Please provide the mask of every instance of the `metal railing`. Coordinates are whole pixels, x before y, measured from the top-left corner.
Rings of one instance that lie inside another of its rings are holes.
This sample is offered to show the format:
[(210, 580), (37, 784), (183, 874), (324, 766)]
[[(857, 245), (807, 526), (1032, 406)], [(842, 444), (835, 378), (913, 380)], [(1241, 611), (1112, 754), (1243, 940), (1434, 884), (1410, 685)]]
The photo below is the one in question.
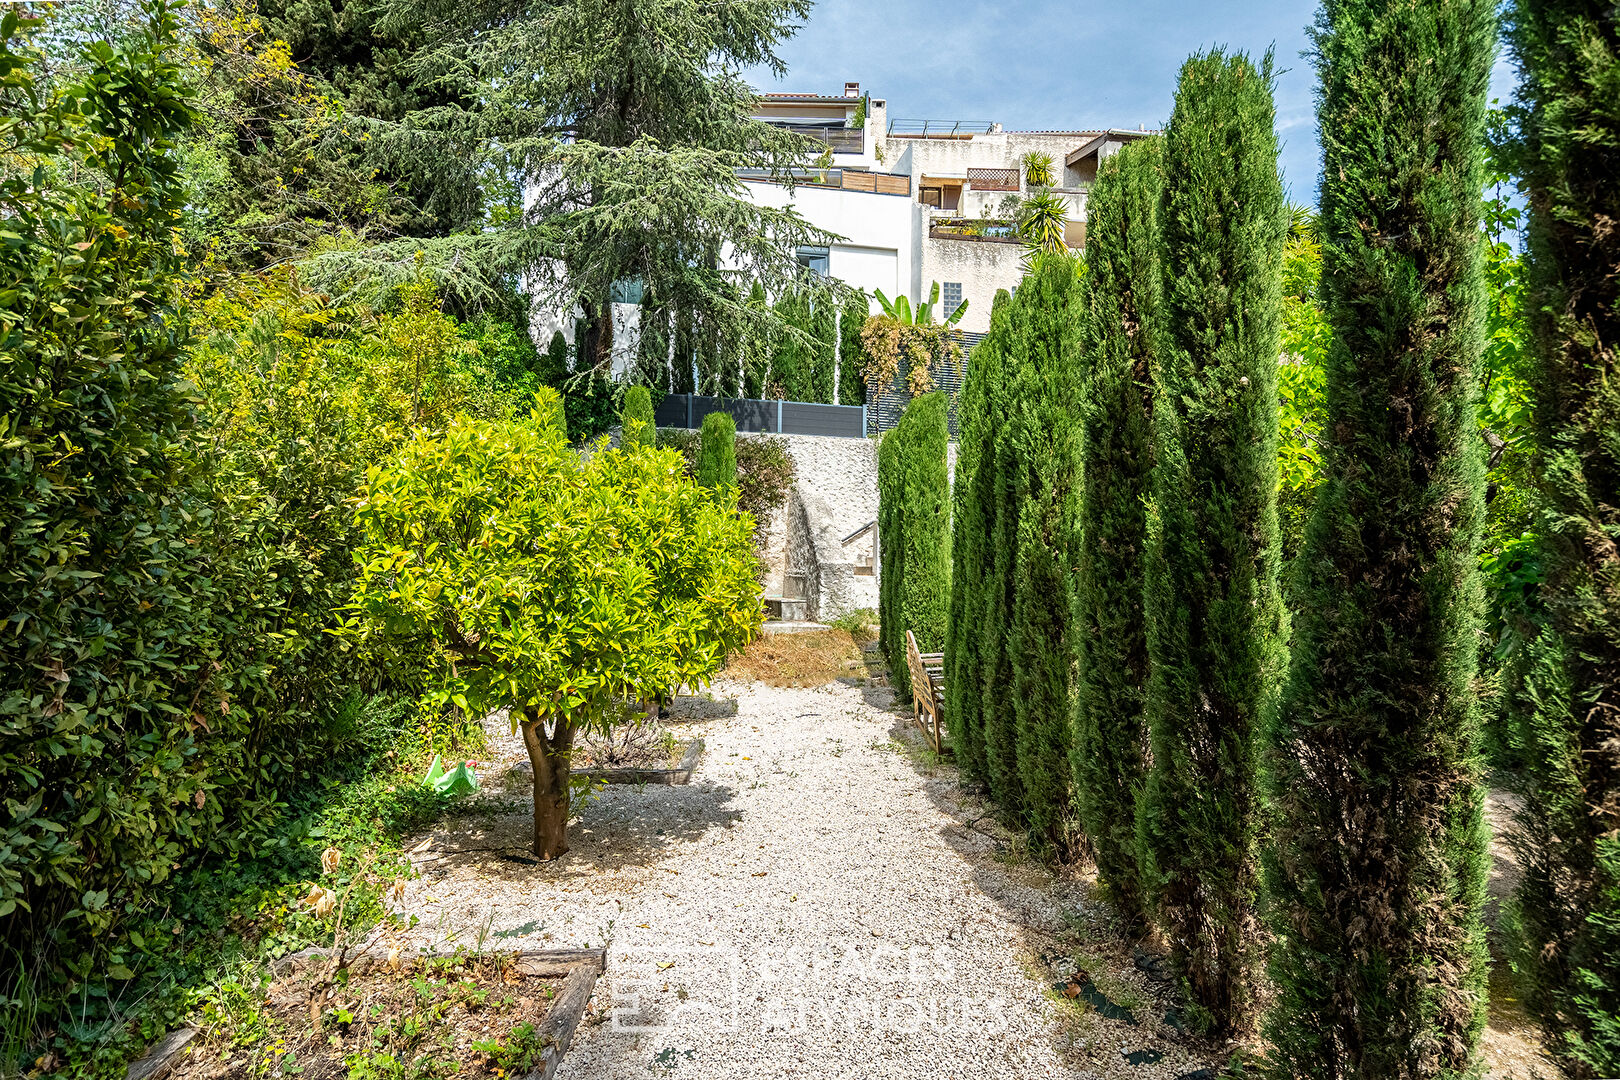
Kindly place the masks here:
[(818, 125), (784, 122), (766, 121), (774, 126), (817, 140), (837, 153), (860, 154), (864, 148), (864, 129), (835, 125)]
[(887, 132), (890, 136), (915, 137), (961, 138), (973, 135), (990, 133), (994, 127), (994, 122), (978, 120), (936, 120), (895, 118), (888, 121)]

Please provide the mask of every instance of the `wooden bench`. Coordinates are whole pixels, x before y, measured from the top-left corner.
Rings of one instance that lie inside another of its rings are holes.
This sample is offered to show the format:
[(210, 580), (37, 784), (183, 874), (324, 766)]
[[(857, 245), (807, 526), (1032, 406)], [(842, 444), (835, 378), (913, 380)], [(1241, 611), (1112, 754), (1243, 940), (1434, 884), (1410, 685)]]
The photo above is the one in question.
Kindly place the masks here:
[[(944, 692), (943, 653), (921, 654), (911, 630), (906, 630), (907, 661), (912, 690), (914, 719), (932, 743), (936, 753), (943, 754), (942, 723), (944, 708)], [(928, 720), (924, 721), (924, 713), (928, 714)]]

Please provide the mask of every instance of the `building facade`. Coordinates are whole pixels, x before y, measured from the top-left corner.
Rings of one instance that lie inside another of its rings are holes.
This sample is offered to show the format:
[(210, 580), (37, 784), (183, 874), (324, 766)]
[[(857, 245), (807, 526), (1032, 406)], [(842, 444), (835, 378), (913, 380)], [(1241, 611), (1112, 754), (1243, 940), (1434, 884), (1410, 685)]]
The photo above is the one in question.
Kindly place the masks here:
[[(963, 299), (969, 303), (960, 328), (981, 333), (987, 330), (995, 291), (1016, 286), (1023, 273), (1023, 250), (1014, 232), (1017, 203), (1041, 187), (1049, 190), (1067, 206), (1066, 242), (1076, 250), (1084, 244), (1086, 194), (1101, 161), (1146, 131), (1009, 131), (989, 121), (929, 121), (889, 118), (886, 100), (863, 93), (858, 83), (847, 83), (840, 95), (776, 93), (760, 97), (755, 118), (801, 132), (825, 144), (826, 152), (799, 172), (792, 192), (766, 176), (743, 176), (754, 198), (766, 206), (792, 205), (807, 221), (839, 237), (824, 248), (800, 249), (800, 262), (866, 291), (927, 301), (935, 281), (942, 287), (939, 308), (948, 313)], [(1049, 161), (1048, 184), (1030, 184), (1030, 155)]]

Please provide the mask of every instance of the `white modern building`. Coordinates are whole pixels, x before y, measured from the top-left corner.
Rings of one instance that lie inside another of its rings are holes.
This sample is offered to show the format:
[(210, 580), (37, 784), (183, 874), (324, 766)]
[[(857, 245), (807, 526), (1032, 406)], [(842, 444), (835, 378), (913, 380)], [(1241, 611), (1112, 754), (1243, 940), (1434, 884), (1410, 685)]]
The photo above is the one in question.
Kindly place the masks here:
[(755, 198), (764, 205), (793, 205), (809, 222), (841, 238), (824, 248), (800, 249), (800, 262), (867, 291), (926, 301), (934, 282), (941, 284), (941, 306), (947, 313), (963, 298), (970, 304), (960, 327), (969, 332), (987, 331), (995, 291), (1016, 286), (1023, 273), (1023, 250), (1012, 232), (1015, 203), (1033, 192), (1025, 160), (1034, 153), (1052, 160), (1050, 190), (1069, 205), (1065, 241), (1075, 249), (1084, 244), (1086, 194), (1101, 161), (1147, 131), (1011, 131), (989, 121), (927, 121), (889, 118), (886, 100), (866, 94), (852, 81), (837, 95), (778, 93), (761, 96), (755, 117), (803, 132), (825, 144), (828, 152), (799, 172), (792, 192), (765, 177), (744, 177)]
[[(987, 331), (994, 294), (1016, 286), (1024, 273), (1024, 254), (1012, 224), (1016, 203), (1033, 192), (1025, 159), (1032, 153), (1051, 159), (1051, 190), (1068, 204), (1065, 240), (1075, 250), (1084, 245), (1086, 198), (1100, 161), (1148, 131), (1009, 131), (997, 122), (890, 119), (886, 101), (864, 92), (852, 81), (838, 94), (771, 93), (759, 97), (754, 117), (807, 134), (827, 148), (800, 168), (791, 191), (765, 174), (742, 174), (746, 189), (761, 205), (792, 205), (807, 221), (838, 238), (825, 247), (801, 248), (797, 256), (804, 265), (868, 292), (907, 296), (913, 304), (928, 299), (933, 283), (940, 283), (943, 314), (967, 299), (969, 307), (959, 326), (972, 337)], [(633, 303), (614, 304), (616, 370), (629, 364), (636, 338), (637, 308)], [(572, 318), (537, 312), (534, 336), (543, 344), (557, 328), (572, 342)]]

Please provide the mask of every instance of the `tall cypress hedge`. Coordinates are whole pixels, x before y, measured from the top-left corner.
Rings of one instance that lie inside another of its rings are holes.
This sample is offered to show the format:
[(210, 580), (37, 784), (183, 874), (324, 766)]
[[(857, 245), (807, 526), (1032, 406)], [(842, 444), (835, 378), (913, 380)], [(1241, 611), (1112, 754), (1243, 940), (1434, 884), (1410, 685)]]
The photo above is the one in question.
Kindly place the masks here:
[(949, 498), (947, 401), (943, 391), (912, 398), (898, 426), (903, 479), (901, 525), (904, 548), (902, 559), (900, 614), (902, 630), (897, 645), (904, 650), (904, 630), (911, 630), (922, 653), (943, 651), (949, 587), (950, 502)]
[(1001, 353), (1006, 335), (1010, 293), (1000, 289), (994, 300), (989, 333), (974, 350), (958, 404), (959, 436), (955, 480), (953, 488), (952, 579), (945, 650), (946, 720), (957, 763), (964, 777), (981, 783), (988, 779), (983, 730), (982, 687), (983, 619), (987, 593), (987, 575), (992, 553), (990, 535), (994, 512), (995, 461), (993, 439), (1006, 390)]
[(1165, 187), (1160, 211), (1165, 309), (1159, 392), (1155, 394), (1153, 500), (1145, 589), (1150, 669), (1147, 705), (1153, 764), (1138, 810), (1139, 839), (1156, 910), (1187, 992), (1191, 1024), (1213, 1037), (1245, 1030), (1254, 1006), (1256, 853), (1261, 811), (1256, 789), (1257, 740), (1274, 711), (1283, 658), (1278, 572), (1276, 372), (1280, 341), (1280, 274), (1287, 218), (1278, 172), (1270, 57), (1259, 71), (1244, 55), (1215, 52), (1193, 56), (1184, 64), (1164, 139)]
[(764, 318), (769, 306), (762, 283), (756, 280), (745, 303), (755, 317), (742, 336), (741, 351), (742, 386), (741, 395), (746, 398), (758, 399), (763, 397), (775, 346), (774, 337), (764, 324)]
[(1536, 464), (1545, 625), (1531, 647), (1526, 684), (1515, 725), (1524, 752), (1520, 855), (1523, 877), (1513, 908), (1517, 961), (1529, 1004), (1558, 1039), (1557, 1050), (1577, 1075), (1620, 1076), (1620, 357), (1620, 231), (1620, 164), (1614, 147), (1620, 142), (1620, 11), (1594, 0), (1517, 0), (1511, 7), (1509, 42), (1522, 72), (1517, 104), (1521, 140), (1514, 149), (1529, 199), (1527, 298), (1535, 369)]
[[(771, 378), (776, 391), (783, 399), (797, 401), (810, 401), (812, 356), (809, 346), (801, 335), (784, 330), (777, 337), (771, 367)], [(787, 326), (802, 331), (809, 330), (810, 314), (808, 299), (799, 291), (790, 291), (783, 294), (775, 306), (776, 313)]]
[[(662, 393), (668, 392), (670, 385), (670, 323), (668, 310), (653, 302), (651, 289), (646, 289), (639, 308), (636, 365), (636, 380), (648, 386), (654, 387)], [(560, 335), (554, 340), (560, 343)]]
[(1021, 821), (1023, 812), (1022, 780), (1017, 763), (1017, 718), (1014, 703), (1014, 652), (1011, 641), (1015, 615), (1020, 515), (1028, 488), (1028, 421), (1026, 404), (1016, 393), (1030, 320), (1022, 289), (1008, 302), (1001, 356), (1007, 384), (1003, 401), (995, 413), (990, 441), (980, 468), (989, 465), (988, 551), (985, 565), (981, 631), (981, 728), (985, 745), (986, 777), (993, 797), (1010, 817)]
[(1026, 315), (1013, 390), (1028, 421), (1020, 430), (1026, 439), (1019, 448), (1029, 490), (1019, 512), (1010, 646), (1014, 689), (1009, 703), (1015, 718), (1016, 759), (1025, 820), (1038, 844), (1066, 855), (1074, 838), (1071, 798), (1070, 730), (1073, 684), (1071, 635), (1073, 575), (1077, 554), (1078, 503), (1081, 463), (1080, 366), (1073, 354), (1080, 262), (1063, 251), (1040, 255), (1019, 288)]
[(674, 314), (674, 341), (671, 359), (671, 394), (692, 394), (695, 389), (695, 373), (697, 332), (692, 311), (683, 307)]
[(891, 428), (880, 437), (878, 449), (879, 611), (881, 647), (890, 667), (890, 676), (898, 698), (904, 699), (910, 696), (909, 671), (905, 663), (904, 640), (899, 607), (904, 569), (904, 543), (903, 536), (904, 468), (901, 449), (902, 435), (897, 428)]
[(869, 302), (863, 293), (848, 300), (842, 310), (839, 321), (838, 403), (852, 406), (865, 404), (864, 368), (866, 356), (860, 333), (868, 316)]
[(1477, 547), (1483, 510), (1484, 470), (1475, 414), (1485, 315), (1478, 214), (1487, 87), (1496, 39), (1492, 0), (1326, 0), (1315, 28), (1324, 170), (1321, 192), (1322, 286), (1332, 337), (1326, 361), (1321, 477), (1298, 569), (1301, 599), (1290, 671), (1269, 763), (1277, 817), (1268, 877), (1277, 942), (1270, 967), (1279, 998), (1267, 1024), (1275, 1076), (1419, 1077), (1467, 1075), (1484, 1018), (1486, 951), (1481, 919), (1487, 856), (1477, 755)]
[(1148, 663), (1143, 592), (1146, 549), (1146, 505), (1151, 477), (1154, 340), (1159, 313), (1158, 208), (1162, 185), (1162, 145), (1157, 137), (1133, 142), (1102, 163), (1088, 198), (1086, 261), (1074, 362), (1083, 364), (1087, 383), (1083, 411), (1083, 484), (1080, 509), (1083, 543), (1077, 557), (1073, 635), (1077, 668), (1072, 757), (1076, 804), (1104, 886), (1128, 926), (1139, 929), (1146, 919), (1135, 836), (1136, 797), (1144, 778), (1146, 737), (1145, 697)]
[(829, 295), (816, 297), (814, 308), (810, 316), (810, 329), (813, 339), (809, 377), (809, 401), (830, 404), (835, 403), (835, 388), (838, 340), (837, 327), (837, 308)]

